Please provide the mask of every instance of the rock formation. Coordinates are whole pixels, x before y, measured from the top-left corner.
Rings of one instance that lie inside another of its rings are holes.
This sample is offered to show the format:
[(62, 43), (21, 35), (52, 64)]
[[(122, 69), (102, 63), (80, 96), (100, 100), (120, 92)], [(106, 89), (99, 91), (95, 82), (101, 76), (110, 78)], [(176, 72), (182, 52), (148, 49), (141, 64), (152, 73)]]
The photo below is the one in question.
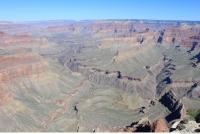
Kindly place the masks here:
[[(184, 130), (190, 128), (189, 124), (182, 125), (182, 120), (185, 116), (185, 110), (199, 108), (200, 90), (199, 64), (200, 60), (199, 52), (200, 36), (200, 22), (174, 21), (132, 20), (92, 20), (90, 21), (53, 21), (29, 23), (25, 24), (16, 23), (0, 23), (0, 131), (38, 131), (89, 132), (102, 132), (106, 131), (125, 132), (169, 132), (169, 127), (175, 123), (175, 130), (180, 129)], [(197, 130), (198, 123), (194, 123), (196, 132)], [(195, 118), (198, 122), (199, 115)], [(147, 116), (149, 119), (142, 119)]]
[(174, 91), (170, 91), (166, 93), (161, 97), (160, 102), (168, 108), (171, 112), (166, 118), (167, 121), (170, 122), (177, 119), (183, 119), (185, 115), (185, 110), (184, 106), (181, 102), (181, 101), (177, 99), (177, 98), (173, 92)]
[(88, 79), (88, 80), (97, 84), (103, 85), (107, 85), (121, 89), (125, 91), (134, 92), (139, 93), (142, 97), (147, 98), (152, 98), (154, 97), (154, 93), (153, 91), (149, 91), (145, 93), (147, 94), (142, 94), (145, 92), (143, 87), (142, 80), (139, 78), (135, 78), (128, 76), (123, 76), (120, 71), (112, 71), (102, 70), (94, 68), (90, 68), (86, 66), (76, 62), (75, 63), (71, 61), (71, 62), (68, 63), (68, 67), (72, 70), (76, 72), (79, 72), (85, 75)]
[(41, 59), (40, 58), (39, 56), (35, 55), (25, 55), (17, 56), (19, 55), (14, 55), (12, 56), (1, 56), (0, 59), (1, 66), (0, 67), (0, 82), (7, 81), (17, 77), (21, 77), (26, 76), (33, 74), (37, 74), (45, 71), (45, 66), (47, 66), (47, 63)]
[(114, 129), (114, 132), (169, 132), (169, 127), (167, 123), (164, 119), (159, 119), (153, 122), (152, 122), (147, 119), (143, 120), (145, 119), (141, 119), (140, 121), (136, 122), (134, 122), (130, 125), (123, 128), (118, 128)]
[(154, 122), (153, 123), (153, 132), (169, 132), (169, 128), (168, 124), (167, 124), (165, 119), (159, 119)]

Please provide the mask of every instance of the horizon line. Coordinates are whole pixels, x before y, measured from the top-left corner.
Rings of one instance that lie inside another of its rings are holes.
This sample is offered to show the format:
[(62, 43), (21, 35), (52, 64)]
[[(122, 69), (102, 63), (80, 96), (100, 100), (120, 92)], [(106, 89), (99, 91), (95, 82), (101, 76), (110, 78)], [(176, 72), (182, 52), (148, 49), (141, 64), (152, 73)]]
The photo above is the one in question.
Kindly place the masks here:
[(53, 21), (51, 22), (56, 21), (72, 21), (77, 22), (92, 21), (159, 21), (174, 22), (196, 22), (200, 23), (200, 20), (179, 19), (175, 20), (177, 19), (129, 19), (131, 18), (124, 19), (126, 18), (118, 19), (114, 19), (111, 18), (107, 19), (47, 19), (41, 20), (43, 19), (39, 20), (41, 19), (29, 20), (0, 20), (0, 23), (22, 23), (37, 22), (46, 22), (50, 21), (48, 22)]

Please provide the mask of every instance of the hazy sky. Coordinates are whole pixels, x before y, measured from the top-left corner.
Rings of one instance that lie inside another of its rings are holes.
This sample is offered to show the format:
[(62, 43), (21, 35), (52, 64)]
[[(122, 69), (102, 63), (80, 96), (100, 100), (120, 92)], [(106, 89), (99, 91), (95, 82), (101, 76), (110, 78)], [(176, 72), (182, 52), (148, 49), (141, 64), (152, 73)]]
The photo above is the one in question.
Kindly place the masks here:
[(66, 19), (75, 20), (96, 19), (154, 19), (177, 20), (200, 20), (200, 0), (0, 0), (0, 20), (20, 21), (41, 20), (45, 20)]

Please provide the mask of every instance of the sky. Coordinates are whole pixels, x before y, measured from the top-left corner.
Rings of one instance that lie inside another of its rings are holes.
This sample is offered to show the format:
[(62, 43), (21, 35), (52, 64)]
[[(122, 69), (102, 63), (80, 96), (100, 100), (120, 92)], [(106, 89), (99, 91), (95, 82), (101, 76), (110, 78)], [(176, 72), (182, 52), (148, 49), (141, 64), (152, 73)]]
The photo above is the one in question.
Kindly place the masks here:
[(189, 20), (200, 21), (200, 0), (0, 0), (0, 21), (26, 21), (49, 20), (83, 20), (104, 19), (144, 19), (167, 20)]

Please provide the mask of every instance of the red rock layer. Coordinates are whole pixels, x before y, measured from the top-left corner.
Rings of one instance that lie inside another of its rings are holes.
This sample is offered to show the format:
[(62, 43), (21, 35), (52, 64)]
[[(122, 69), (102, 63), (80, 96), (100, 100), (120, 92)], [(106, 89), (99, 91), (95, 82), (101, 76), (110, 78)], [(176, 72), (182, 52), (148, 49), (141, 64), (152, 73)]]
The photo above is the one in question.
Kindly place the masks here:
[(0, 57), (0, 82), (3, 82), (11, 80), (14, 78), (21, 77), (34, 74), (38, 74), (45, 71), (47, 63), (44, 60), (40, 59), (40, 57), (36, 55), (24, 55), (18, 56), (14, 55), (16, 56), (4, 56)]
[[(176, 41), (182, 46), (187, 47), (191, 47), (193, 43), (194, 42), (198, 42), (198, 44), (200, 44), (200, 27), (191, 27), (193, 26), (185, 28), (181, 27), (175, 28), (170, 28), (166, 29), (164, 36), (164, 41), (166, 41), (168, 43), (172, 43), (172, 39), (175, 38), (175, 42)], [(199, 45), (197, 46), (199, 47)]]
[(28, 43), (36, 42), (40, 41), (38, 39), (31, 37), (33, 36), (25, 35), (10, 35), (2, 34), (4, 35), (0, 35), (0, 44), (3, 45), (7, 45), (5, 46), (17, 44), (16, 45), (19, 43), (20, 44), (27, 44), (28, 46)]
[(169, 132), (169, 127), (164, 119), (159, 119), (154, 122), (153, 123), (153, 132)]
[(147, 38), (151, 37), (155, 43), (160, 35), (160, 31), (164, 30), (163, 41), (164, 42), (171, 44), (173, 43), (173, 39), (179, 44), (185, 47), (191, 47), (193, 43), (194, 42), (198, 42), (199, 45), (200, 43), (200, 26), (188, 25), (184, 26), (173, 23), (167, 24), (169, 23), (163, 23), (136, 21), (94, 21), (92, 22), (79, 22), (72, 24), (65, 24), (57, 26), (49, 26), (46, 30), (49, 32), (66, 32), (64, 31), (73, 32), (78, 32), (83, 31), (88, 33), (92, 33), (93, 35), (104, 36), (112, 36), (116, 38), (121, 37), (134, 37), (140, 35), (144, 36), (144, 39)]

